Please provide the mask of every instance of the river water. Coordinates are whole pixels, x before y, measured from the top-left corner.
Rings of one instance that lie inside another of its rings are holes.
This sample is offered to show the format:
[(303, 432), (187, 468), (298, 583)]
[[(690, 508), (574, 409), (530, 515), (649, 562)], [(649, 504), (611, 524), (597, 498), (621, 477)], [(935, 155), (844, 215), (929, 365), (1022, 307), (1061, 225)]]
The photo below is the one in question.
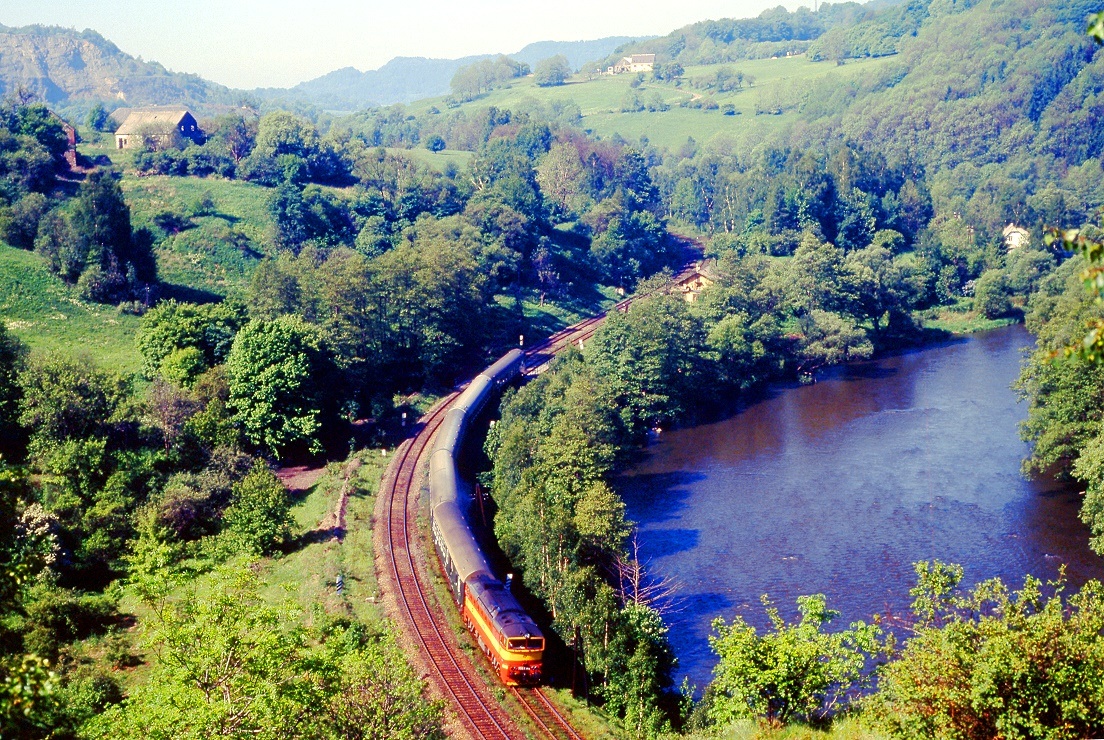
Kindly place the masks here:
[(760, 628), (767, 622), (758, 597), (768, 593), (789, 620), (796, 615), (795, 598), (800, 594), (824, 593), (844, 624), (879, 613), (902, 614), (908, 609), (914, 561), (935, 558), (964, 565), (968, 585), (995, 575), (1018, 587), (1026, 573), (1049, 579), (1064, 562), (1072, 585), (1104, 576), (1104, 562), (1088, 549), (1088, 532), (1077, 518), (1078, 495), (1067, 486), (1023, 480), (1018, 469), (1028, 447), (1018, 438), (1018, 425), (1027, 414), (1011, 387), (1032, 337), (1017, 325), (944, 345), (842, 368), (811, 386), (777, 386), (720, 421), (663, 433), (618, 481), (630, 518), (639, 524), (639, 552), (655, 576), (670, 577), (676, 588), (674, 610), (667, 617), (672, 645), (679, 660), (678, 679), (687, 674), (700, 690), (708, 682), (715, 659), (707, 643), (712, 619), (737, 613)]

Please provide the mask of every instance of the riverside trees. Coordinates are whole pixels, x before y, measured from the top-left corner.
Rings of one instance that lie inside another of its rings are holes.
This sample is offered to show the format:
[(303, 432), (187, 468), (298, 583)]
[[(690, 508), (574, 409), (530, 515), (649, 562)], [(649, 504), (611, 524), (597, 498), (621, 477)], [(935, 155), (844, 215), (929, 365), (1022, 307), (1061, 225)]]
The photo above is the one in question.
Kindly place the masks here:
[[(498, 509), (494, 526), (498, 540), (532, 592), (546, 602), (555, 628), (566, 641), (581, 635), (583, 667), (591, 677), (595, 692), (639, 734), (650, 735), (681, 719), (671, 680), (673, 662), (660, 617), (663, 604), (635, 596), (640, 592), (614, 576), (618, 563), (633, 560), (625, 545), (632, 526), (624, 520), (624, 507), (607, 480), (628, 451), (653, 428), (682, 420), (722, 394), (733, 394), (786, 370), (799, 371), (843, 361), (870, 348), (870, 340), (847, 311), (856, 311), (853, 287), (862, 276), (829, 246), (820, 245), (828, 258), (819, 271), (797, 260), (774, 263), (730, 253), (721, 258), (716, 284), (691, 306), (659, 279), (640, 286), (650, 296), (634, 301), (625, 313), (613, 313), (581, 352), (572, 351), (557, 361), (552, 369), (502, 401), (502, 420), (489, 432), (486, 448), (493, 462), (492, 491)], [(829, 683), (844, 692), (857, 679), (867, 653), (877, 651), (872, 630), (857, 627), (846, 649), (842, 638), (824, 636), (820, 648), (846, 665), (837, 672), (826, 669), (824, 683), (810, 688), (785, 711), (811, 716)], [(810, 620), (798, 633), (819, 632), (830, 612), (810, 601)], [(797, 277), (817, 275), (816, 291)], [(806, 320), (818, 324), (817, 334), (804, 326)]]

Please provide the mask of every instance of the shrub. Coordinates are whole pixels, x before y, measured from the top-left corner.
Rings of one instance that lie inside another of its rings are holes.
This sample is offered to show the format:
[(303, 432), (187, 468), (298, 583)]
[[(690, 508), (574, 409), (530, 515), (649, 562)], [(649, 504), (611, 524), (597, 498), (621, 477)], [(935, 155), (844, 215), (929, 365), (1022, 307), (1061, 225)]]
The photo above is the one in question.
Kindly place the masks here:
[(1012, 308), (1011, 300), (1005, 277), (1001, 270), (988, 270), (979, 277), (974, 286), (974, 308), (988, 319), (994, 319), (1002, 317), (1011, 312)]
[(710, 645), (720, 658), (709, 691), (711, 695), (710, 715), (714, 722), (726, 724), (738, 719), (763, 717), (772, 722), (784, 723), (794, 719), (813, 721), (825, 718), (855, 687), (864, 683), (864, 672), (870, 658), (882, 650), (880, 628), (859, 622), (845, 630), (829, 633), (821, 629), (839, 615), (826, 607), (825, 596), (819, 594), (797, 598), (800, 620), (788, 625), (764, 595), (763, 601), (772, 625), (770, 632), (759, 636), (755, 628), (738, 616), (728, 625), (721, 619), (714, 620)]
[(291, 523), (290, 502), (285, 487), (274, 474), (261, 464), (257, 464), (247, 476), (232, 487), (232, 502), (223, 515), (224, 530), (238, 551), (256, 554), (269, 554), (289, 540)]
[(1052, 597), (1043, 596), (1041, 582), (1029, 576), (1020, 591), (1011, 591), (998, 579), (983, 582), (966, 595), (956, 593), (963, 574), (961, 567), (925, 562), (915, 564), (919, 580), (912, 610), (920, 620), (899, 658), (883, 668), (879, 692), (872, 702), (872, 711), (894, 735), (902, 737), (979, 738), (1070, 738), (1099, 737), (1104, 731), (1104, 689), (1099, 678), (1104, 674), (1104, 590), (1099, 582), (1089, 582), (1077, 593), (1063, 600), (1061, 581)]

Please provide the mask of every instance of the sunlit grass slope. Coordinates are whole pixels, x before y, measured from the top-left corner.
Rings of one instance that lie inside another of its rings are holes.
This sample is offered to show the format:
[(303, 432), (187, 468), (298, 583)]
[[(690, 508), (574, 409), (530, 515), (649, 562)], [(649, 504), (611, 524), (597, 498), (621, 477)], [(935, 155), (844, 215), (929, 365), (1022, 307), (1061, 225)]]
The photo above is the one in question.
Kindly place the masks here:
[[(583, 127), (604, 138), (619, 135), (629, 141), (639, 141), (642, 135), (657, 147), (678, 148), (691, 136), (701, 144), (719, 136), (742, 137), (761, 135), (795, 119), (797, 114), (789, 110), (777, 115), (756, 115), (756, 110), (779, 103), (785, 108), (791, 108), (826, 78), (847, 79), (871, 74), (887, 63), (888, 58), (849, 61), (846, 65), (810, 61), (804, 56), (786, 58), (752, 60), (721, 65), (693, 66), (686, 69), (682, 85), (655, 82), (648, 79), (638, 88), (630, 87), (636, 75), (594, 76), (578, 75), (563, 86), (544, 88), (537, 86), (532, 78), (517, 79), (509, 87), (493, 91), (459, 107), (473, 109), (489, 106), (522, 110), (534, 103), (573, 102), (581, 109)], [(755, 84), (738, 91), (720, 94), (692, 88), (690, 80), (708, 76), (723, 66), (753, 78)], [(621, 112), (624, 103), (634, 92), (646, 103), (655, 98), (661, 98), (670, 108), (666, 111)], [(724, 115), (723, 111), (678, 107), (698, 96), (711, 97), (719, 106), (732, 105), (734, 115)], [(414, 103), (407, 107), (411, 113), (420, 114), (435, 105), (444, 114), (448, 109), (442, 97)]]
[(135, 347), (134, 338), (138, 323), (137, 317), (119, 312), (115, 307), (86, 302), (78, 299), (76, 290), (49, 273), (40, 257), (34, 253), (0, 244), (0, 318), (13, 333), (33, 350), (86, 354), (99, 364), (126, 372), (135, 372), (141, 369), (141, 359)]

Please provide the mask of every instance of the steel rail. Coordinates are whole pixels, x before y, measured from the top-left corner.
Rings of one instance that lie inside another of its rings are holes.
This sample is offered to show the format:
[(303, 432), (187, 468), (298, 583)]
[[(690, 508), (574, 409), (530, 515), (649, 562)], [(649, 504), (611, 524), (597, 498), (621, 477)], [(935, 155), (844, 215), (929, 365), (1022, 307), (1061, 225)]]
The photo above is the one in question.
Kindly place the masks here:
[[(512, 694), (542, 731), (550, 738), (557, 740), (584, 740), (582, 735), (577, 732), (563, 715), (552, 703), (540, 688), (523, 690), (513, 687)], [(536, 697), (536, 702), (531, 701), (529, 697)]]

